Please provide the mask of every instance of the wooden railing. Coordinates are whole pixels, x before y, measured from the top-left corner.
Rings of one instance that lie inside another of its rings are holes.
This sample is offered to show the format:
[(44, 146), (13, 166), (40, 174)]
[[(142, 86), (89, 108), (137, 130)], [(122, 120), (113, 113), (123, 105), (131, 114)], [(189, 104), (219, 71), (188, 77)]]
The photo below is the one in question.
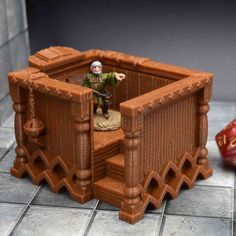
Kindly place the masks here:
[[(82, 69), (87, 62), (87, 68), (89, 68), (89, 64), (94, 60), (100, 60), (103, 64), (104, 72), (114, 71), (126, 74), (126, 78), (116, 89), (110, 88), (108, 89), (112, 92), (113, 98), (112, 110), (113, 109), (119, 110), (120, 104), (121, 103), (146, 93), (162, 87), (197, 72), (196, 70), (189, 69), (168, 65), (153, 61), (151, 59), (143, 57), (137, 57), (132, 55), (128, 55), (123, 53), (111, 51), (91, 50), (85, 52), (82, 64)], [(83, 74), (82, 75), (78, 77), (83, 77)], [(79, 70), (83, 72), (85, 71)]]
[[(73, 52), (70, 60), (77, 58), (77, 61), (74, 61), (69, 64), (61, 65), (56, 67), (50, 60), (46, 62), (42, 60), (42, 57), (37, 57), (37, 54), (30, 57), (30, 62), (33, 66), (37, 65), (40, 69), (44, 71), (52, 78), (59, 80), (77, 84), (81, 84), (83, 80), (90, 71), (90, 63), (95, 60), (100, 60), (103, 65), (103, 72), (109, 72), (113, 71), (122, 72), (126, 74), (126, 79), (119, 85), (117, 89), (109, 88), (109, 91), (112, 92), (113, 98), (113, 103), (111, 108), (114, 109), (119, 110), (120, 103), (167, 85), (178, 80), (185, 78), (185, 77), (198, 72), (195, 70), (168, 65), (153, 61), (151, 59), (143, 57), (138, 57), (118, 52), (111, 51), (91, 50), (84, 52), (68, 49), (69, 52)], [(45, 53), (50, 50), (46, 49)], [(53, 52), (56, 48), (52, 48)], [(66, 62), (66, 54), (64, 57)]]
[(125, 134), (124, 146), (125, 148), (125, 184), (126, 204), (131, 205), (138, 204), (141, 190), (139, 186), (145, 175), (152, 170), (159, 172), (166, 161), (171, 161), (175, 162), (186, 152), (191, 152), (195, 148), (200, 148), (200, 152), (198, 162), (203, 164), (207, 162), (207, 151), (206, 147), (207, 135), (207, 113), (209, 109), (208, 103), (211, 95), (211, 91), (212, 75), (207, 73), (202, 73), (191, 76), (150, 92), (143, 95), (120, 104), (120, 110), (122, 118), (122, 128)]
[[(17, 72), (9, 74), (10, 91), (14, 104), (13, 106), (16, 113), (15, 119), (17, 148), (16, 149), (17, 156), (13, 170), (17, 176), (17, 171), (21, 165), (27, 163), (32, 157), (30, 155), (39, 149), (43, 154), (43, 158), (48, 159), (42, 161), (50, 162), (51, 158), (58, 158), (62, 161), (61, 165), (65, 167), (64, 172), (68, 171), (67, 175), (71, 175), (71, 180), (75, 181), (78, 189), (81, 193), (81, 202), (83, 202), (87, 195), (92, 196), (92, 179), (91, 162), (93, 151), (93, 99), (92, 90), (87, 88), (51, 79), (45, 74), (29, 67), (28, 72)], [(32, 110), (37, 119), (45, 126), (44, 132), (36, 137), (25, 133), (24, 128), (26, 121), (32, 119)], [(33, 100), (29, 100), (29, 84), (33, 90)]]

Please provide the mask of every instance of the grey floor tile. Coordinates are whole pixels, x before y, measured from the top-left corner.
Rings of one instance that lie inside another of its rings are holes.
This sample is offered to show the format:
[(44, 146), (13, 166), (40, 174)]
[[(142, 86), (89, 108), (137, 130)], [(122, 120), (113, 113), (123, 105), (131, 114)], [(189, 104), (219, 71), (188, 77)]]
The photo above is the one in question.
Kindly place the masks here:
[(4, 203), (0, 203), (0, 235), (4, 236), (5, 235), (9, 235), (10, 232), (16, 223), (22, 213), (25, 209), (26, 205), (18, 204), (12, 204)]
[(25, 31), (23, 32), (12, 40), (11, 40), (9, 44), (10, 46), (10, 52), (12, 69), (13, 71), (18, 70), (25, 68), (28, 64), (29, 48), (28, 31)]
[(236, 219), (234, 220), (233, 221), (233, 236), (235, 236), (236, 234)]
[(13, 161), (14, 162), (16, 156), (15, 151), (14, 149), (10, 149), (6, 155), (0, 160), (0, 171), (1, 173), (5, 172), (10, 173), (10, 169), (13, 165)]
[[(97, 208), (99, 210), (110, 210), (117, 211), (118, 213), (119, 209), (119, 208), (104, 202), (100, 201)], [(152, 209), (148, 208), (145, 213), (145, 214), (148, 213), (155, 213), (160, 214), (164, 211), (165, 205), (165, 201), (163, 201), (163, 203), (161, 207), (157, 209)]]
[(11, 70), (11, 66), (10, 53), (9, 44), (3, 45), (5, 46), (0, 47), (0, 86), (0, 99), (1, 99), (7, 95), (9, 90), (8, 82), (7, 77), (8, 72)]
[(7, 96), (0, 100), (0, 127), (4, 121), (5, 122), (6, 119), (11, 115), (13, 111), (12, 106), (12, 100), (10, 96), (9, 97), (9, 93)]
[(145, 214), (144, 218), (140, 221), (134, 225), (129, 224), (126, 222), (119, 220), (119, 217), (118, 212), (100, 211), (98, 211), (96, 215), (93, 223), (88, 233), (89, 236), (94, 236), (98, 235), (109, 236), (117, 235), (122, 236), (130, 235), (141, 236), (157, 235), (160, 225), (160, 221), (161, 217), (160, 215), (152, 214)]
[(234, 209), (233, 207), (234, 211), (233, 214), (234, 222), (235, 230), (236, 228), (236, 177), (234, 180)]
[(211, 160), (217, 160), (217, 161), (221, 159), (217, 144), (216, 144), (215, 140), (208, 140), (207, 142), (207, 146), (206, 144), (208, 151), (208, 159)]
[(233, 210), (232, 211), (233, 203), (233, 189), (229, 188), (224, 188), (208, 186), (196, 186), (189, 190), (181, 190), (179, 195), (176, 199), (168, 201), (166, 207), (165, 213), (168, 214), (189, 215), (194, 216), (217, 217), (232, 218)]
[(64, 208), (52, 207), (34, 206), (30, 206), (29, 210), (19, 225), (13, 233), (13, 235), (20, 236), (51, 236), (56, 235), (58, 236), (62, 235), (63, 236), (67, 235), (71, 236), (76, 235), (76, 236), (83, 235), (86, 229), (92, 214), (92, 210), (78, 209)]
[(171, 216), (167, 215), (166, 217), (165, 215), (165, 223), (162, 236), (231, 236), (232, 234), (232, 222), (230, 219), (208, 218), (199, 217), (177, 216)]
[(24, 13), (22, 12), (26, 9), (24, 9), (24, 4), (23, 6), (22, 1), (9, 0), (5, 0), (6, 5), (6, 9), (8, 26), (8, 31), (9, 39), (13, 38), (15, 36), (24, 30), (25, 25)]
[(21, 178), (23, 179), (16, 178), (6, 173), (0, 173), (0, 202), (7, 202), (24, 203), (28, 203), (32, 196), (34, 195), (38, 188), (38, 186), (33, 185), (30, 179), (28, 178)]
[(220, 132), (228, 123), (229, 122), (219, 121), (209, 121), (208, 132), (208, 140), (215, 140), (215, 138), (216, 134)]
[(209, 121), (218, 121), (229, 122), (236, 118), (236, 110), (235, 103), (228, 102), (224, 102), (212, 101), (210, 104), (210, 110), (208, 114), (208, 117)]
[(213, 175), (207, 179), (205, 180), (198, 180), (196, 181), (196, 185), (203, 185), (218, 186), (229, 187), (233, 188), (234, 186), (234, 169), (225, 165), (221, 159), (217, 160), (211, 161), (209, 163), (210, 165), (213, 169)]
[(14, 128), (14, 123), (15, 113), (12, 112), (8, 118), (2, 123), (2, 127), (7, 128)]
[(7, 43), (8, 38), (8, 34), (7, 21), (6, 12), (5, 7), (6, 9), (5, 3), (4, 1), (0, 1), (0, 46), (2, 46), (6, 41)]
[(14, 143), (15, 141), (15, 137), (14, 130), (10, 128), (4, 128), (0, 127), (0, 147), (7, 148), (7, 149), (11, 147)]
[(35, 197), (32, 202), (32, 204), (41, 205), (57, 206), (70, 207), (83, 208), (87, 208), (94, 209), (98, 201), (99, 200), (94, 199), (84, 204), (81, 204), (75, 201), (73, 201), (66, 190), (61, 192), (58, 194), (51, 192), (51, 191), (48, 185), (43, 185)]
[(0, 160), (2, 158), (7, 151), (7, 149), (5, 148), (0, 148)]

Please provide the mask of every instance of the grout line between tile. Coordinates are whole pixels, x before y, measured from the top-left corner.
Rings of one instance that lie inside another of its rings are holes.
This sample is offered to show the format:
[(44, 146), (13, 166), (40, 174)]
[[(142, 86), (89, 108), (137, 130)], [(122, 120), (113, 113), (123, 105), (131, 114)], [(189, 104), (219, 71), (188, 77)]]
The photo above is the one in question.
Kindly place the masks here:
[(12, 204), (19, 205), (25, 205), (26, 207), (27, 203), (18, 202), (10, 201), (0, 201), (0, 203)]
[(24, 209), (23, 208), (22, 212), (19, 216), (19, 217), (15, 223), (11, 228), (11, 231), (10, 229), (7, 235), (12, 236), (15, 229), (20, 223), (24, 217), (27, 213), (29, 209), (29, 206), (26, 205)]
[(98, 201), (96, 205), (95, 210), (100, 210), (100, 207), (102, 202), (99, 200)]
[(101, 201), (98, 201), (95, 206), (92, 212), (92, 214), (87, 226), (85, 232), (84, 231), (84, 236), (87, 236), (90, 230), (96, 216), (97, 212), (96, 210), (98, 205), (100, 202)]
[[(0, 161), (5, 157), (10, 150), (10, 149), (5, 148), (6, 149), (3, 153), (1, 157), (0, 155)], [(4, 148), (3, 148), (3, 149), (4, 149)]]
[(84, 236), (87, 236), (90, 230), (96, 216), (97, 212), (95, 211), (93, 211), (92, 215), (86, 229), (84, 233)]
[(194, 187), (207, 187), (207, 188), (211, 187), (215, 188), (230, 189), (234, 189), (234, 187), (230, 186), (232, 187), (228, 186), (215, 185), (211, 185), (199, 184), (196, 183)]
[(11, 151), (11, 147), (7, 148), (6, 149), (6, 150), (0, 159), (0, 160), (6, 157), (7, 154)]
[(234, 219), (230, 220), (232, 221), (232, 229), (231, 227), (232, 231), (231, 236), (235, 236), (234, 229), (235, 228), (234, 224), (235, 220)]
[[(8, 90), (7, 94), (0, 98), (0, 103), (4, 101), (3, 100), (7, 98), (9, 96), (9, 92)], [(1, 50), (1, 46), (0, 48)]]
[(160, 224), (156, 235), (161, 236), (162, 235), (165, 222), (165, 218), (164, 215), (166, 207), (167, 201), (168, 200), (165, 200), (163, 210), (161, 215)]
[(9, 174), (9, 171), (3, 170), (4, 171), (0, 171), (1, 174)]
[(30, 203), (31, 203), (38, 192), (40, 190), (41, 186), (39, 186), (33, 193), (30, 198), (27, 204), (22, 211), (22, 213), (21, 213), (16, 221), (13, 225), (9, 230), (7, 233), (9, 233), (6, 235), (12, 235), (13, 232), (22, 220), (27, 212), (29, 208)]
[(94, 209), (87, 207), (81, 207), (77, 206), (79, 207), (74, 206), (70, 206), (54, 205), (50, 204), (36, 203), (32, 203), (34, 204), (30, 204), (30, 206), (38, 206), (45, 207), (49, 207), (54, 208), (52, 207), (59, 208), (74, 209), (89, 210), (95, 211), (94, 210)]
[(231, 186), (216, 185), (210, 185), (198, 184), (196, 183), (194, 187), (202, 187), (200, 186), (207, 187), (219, 188), (226, 189), (234, 189), (234, 186), (229, 187)]
[(28, 28), (24, 29), (17, 34), (11, 38), (7, 40), (7, 41), (0, 45), (0, 49), (7, 45), (8, 44), (16, 38), (22, 34), (28, 31)]
[(162, 223), (160, 225), (160, 230), (157, 235), (159, 236), (163, 236), (164, 229), (166, 218), (164, 214), (162, 221)]
[[(8, 153), (12, 150), (12, 146), (13, 148), (15, 144), (15, 142), (8, 148), (6, 148), (6, 150), (0, 158), (0, 161), (4, 159)], [(5, 172), (7, 171), (1, 171), (1, 173), (9, 173), (9, 171)]]
[(232, 218), (230, 217), (223, 217), (211, 216), (201, 215), (197, 215), (181, 214), (172, 214), (168, 213), (165, 215), (170, 216), (182, 216), (189, 217), (202, 218), (217, 219), (228, 220), (232, 220)]

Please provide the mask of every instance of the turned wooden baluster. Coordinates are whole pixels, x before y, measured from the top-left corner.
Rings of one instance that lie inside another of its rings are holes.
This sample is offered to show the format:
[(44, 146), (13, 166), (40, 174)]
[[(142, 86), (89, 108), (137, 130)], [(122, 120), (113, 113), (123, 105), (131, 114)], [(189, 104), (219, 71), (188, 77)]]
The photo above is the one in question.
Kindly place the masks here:
[(75, 144), (75, 151), (76, 149), (74, 160), (74, 165), (77, 166), (75, 174), (76, 179), (75, 180), (78, 190), (81, 196), (80, 202), (83, 203), (87, 201), (92, 198), (92, 179), (91, 162), (92, 148), (91, 121), (91, 100), (87, 100), (82, 103), (72, 103), (72, 114), (74, 118), (75, 122), (76, 137)]
[(199, 141), (200, 151), (198, 159), (198, 164), (207, 164), (208, 162), (208, 151), (206, 147), (206, 145), (208, 134), (208, 121), (207, 114), (209, 110), (209, 103), (208, 105), (211, 95), (212, 88), (211, 86), (207, 86), (203, 88), (199, 97), (198, 104), (199, 125), (200, 129), (199, 134)]
[(125, 152), (125, 187), (124, 192), (125, 198), (121, 205), (120, 218), (129, 222), (134, 223), (138, 221), (142, 216), (138, 214), (140, 211), (142, 204), (140, 200), (140, 195), (141, 191), (140, 186), (140, 136), (143, 123), (143, 119), (141, 116), (132, 118), (130, 117), (122, 116), (122, 128), (125, 134), (124, 144)]
[(25, 151), (24, 147), (26, 143), (26, 136), (23, 129), (23, 126), (26, 120), (26, 100), (24, 94), (20, 88), (15, 84), (10, 84), (10, 93), (12, 97), (13, 103), (13, 109), (15, 112), (15, 123), (14, 121), (15, 127), (15, 133), (16, 141), (17, 145), (15, 150), (16, 154), (16, 158), (14, 162), (14, 167), (11, 168), (11, 173), (16, 176), (19, 169), (23, 167), (24, 163), (28, 162), (27, 161), (26, 151)]

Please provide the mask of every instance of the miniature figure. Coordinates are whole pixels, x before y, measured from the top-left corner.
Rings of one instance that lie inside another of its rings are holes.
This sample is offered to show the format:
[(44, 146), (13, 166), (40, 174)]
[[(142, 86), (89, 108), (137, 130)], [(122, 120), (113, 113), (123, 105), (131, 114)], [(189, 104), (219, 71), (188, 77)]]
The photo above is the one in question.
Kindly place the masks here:
[(112, 98), (112, 96), (110, 92), (106, 90), (106, 86), (108, 85), (112, 85), (113, 87), (117, 87), (122, 80), (125, 79), (125, 74), (121, 73), (114, 72), (106, 73), (102, 73), (102, 63), (99, 61), (95, 61), (91, 64), (90, 68), (92, 73), (87, 74), (87, 76), (82, 84), (86, 87), (92, 88), (93, 89), (94, 99), (94, 113), (96, 113), (98, 107), (101, 107), (103, 114), (103, 115), (107, 120), (109, 117), (108, 109), (111, 104)]

